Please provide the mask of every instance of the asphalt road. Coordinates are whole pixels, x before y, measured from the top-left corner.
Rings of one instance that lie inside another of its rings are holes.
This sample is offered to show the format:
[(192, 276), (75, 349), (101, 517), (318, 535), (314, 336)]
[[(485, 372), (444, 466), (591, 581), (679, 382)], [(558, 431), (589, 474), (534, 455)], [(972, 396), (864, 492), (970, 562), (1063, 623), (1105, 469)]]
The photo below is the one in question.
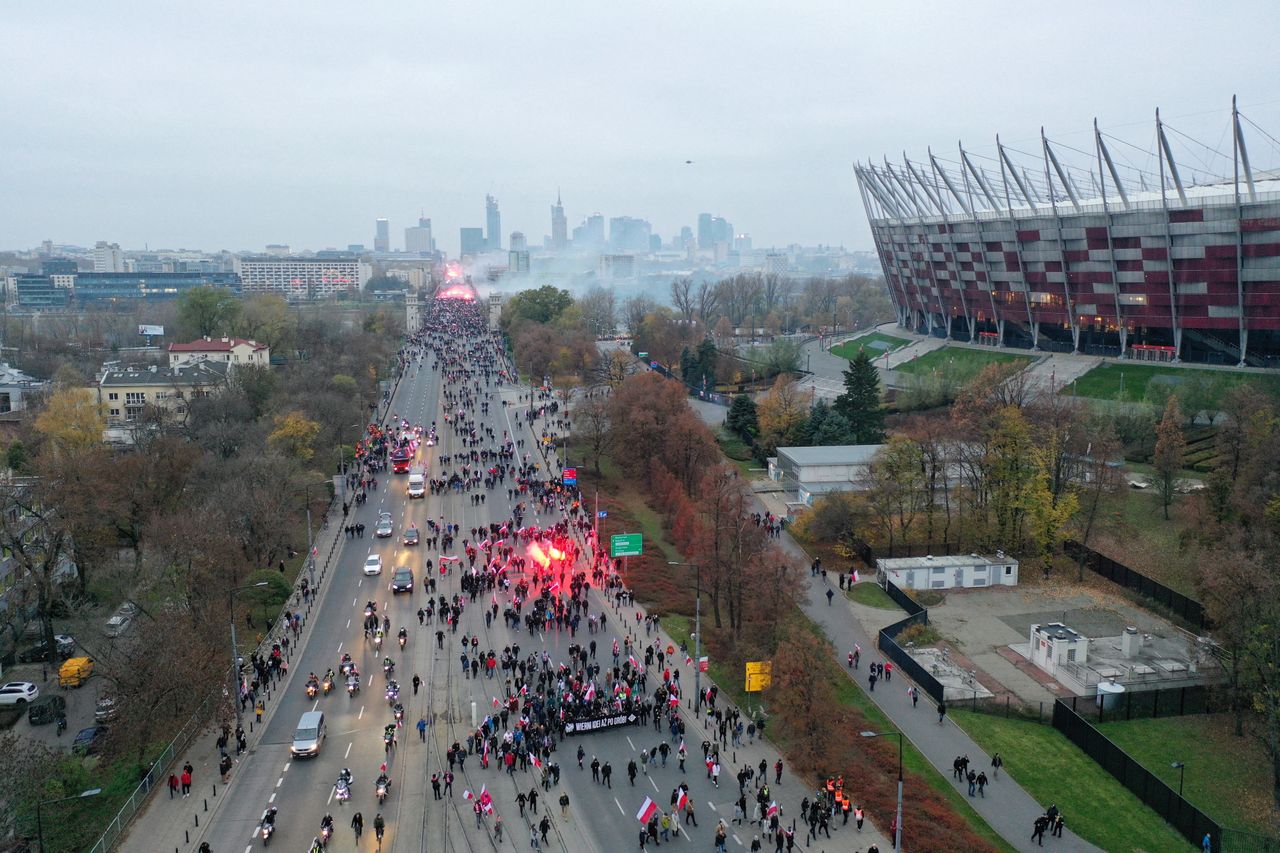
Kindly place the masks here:
[[(443, 651), (436, 648), (434, 624), (419, 628), (415, 612), (426, 599), (421, 589), (393, 597), (387, 586), (395, 566), (410, 565), (421, 586), (423, 561), (439, 554), (400, 544), (402, 531), (412, 522), (425, 531), (427, 517), (456, 522), (464, 530), (510, 517), (505, 484), (487, 493), (485, 506), (471, 506), (470, 495), (432, 495), (410, 502), (403, 477), (384, 473), (366, 504), (353, 512), (351, 520), (366, 523), (366, 538), (347, 541), (313, 618), (311, 634), (290, 668), (289, 680), (259, 744), (241, 762), (205, 837), (215, 853), (261, 850), (260, 818), (270, 804), (280, 809), (270, 847), (306, 851), (326, 811), (333, 814), (337, 828), (330, 850), (376, 850), (371, 826), (379, 809), (371, 784), (384, 757), (382, 729), (390, 720), (379, 653), (362, 637), (364, 602), (375, 598), (393, 620), (389, 643), (406, 710), (406, 723), (389, 758), (392, 792), (381, 810), (387, 823), (384, 851), (490, 851), (530, 849), (530, 825), (519, 816), (515, 795), (538, 784), (532, 772), (504, 773), (494, 761), (485, 771), (473, 755), (455, 781), (452, 799), (437, 803), (431, 796), (429, 775), (446, 769), (445, 751), (481, 721), (502, 691), (500, 680), (463, 678), (457, 647), (463, 634), (481, 636), (481, 652), (519, 642), (523, 654), (545, 648), (556, 663), (566, 658), (570, 643), (592, 639), (584, 632), (575, 639), (565, 631), (535, 636), (507, 630), (500, 620), (485, 628), (482, 601), (465, 609), (457, 635), (446, 634)], [(546, 850), (613, 852), (636, 849), (637, 812), (646, 795), (667, 809), (673, 787), (684, 777), (690, 783), (701, 826), (673, 843), (710, 846), (716, 817), (731, 817), (736, 766), (726, 761), (722, 788), (713, 789), (699, 761), (701, 737), (690, 724), (688, 775), (681, 777), (673, 751), (667, 768), (655, 767), (629, 785), (625, 765), (643, 749), (656, 747), (662, 735), (649, 724), (568, 738), (554, 755), (562, 770), (561, 786), (539, 792), (539, 815), (550, 814), (553, 824)], [(440, 377), (427, 362), (402, 378), (392, 409), (412, 422), (442, 422)], [(363, 690), (352, 698), (339, 686), (327, 697), (305, 698), (305, 674), (335, 668), (343, 651), (352, 653), (364, 676)], [(521, 388), (494, 389), (487, 421), (499, 436), (505, 430), (524, 439), (526, 452), (536, 443), (519, 416), (528, 406), (517, 402)], [(318, 758), (293, 760), (288, 751), (299, 715), (314, 708), (325, 711), (329, 736)], [(494, 838), (492, 816), (479, 828), (462, 791), (478, 791), (486, 785), (505, 827), (501, 843)], [(574, 755), (580, 742), (588, 755), (613, 763), (613, 788), (593, 783), (589, 770), (578, 771)], [(613, 638), (623, 639), (613, 611), (593, 592), (593, 613), (608, 612), (608, 628), (595, 636), (606, 665)], [(438, 454), (454, 454), (458, 440), (442, 428), (440, 446), (420, 449), (417, 463), (430, 462), (432, 474), (439, 475)], [(356, 778), (351, 801), (341, 806), (331, 794), (342, 767), (349, 767)], [(379, 511), (391, 511), (396, 533), (390, 540), (370, 538)], [(382, 554), (385, 568), (382, 577), (363, 578), (360, 568), (369, 553)], [(364, 815), (365, 833), (357, 848), (349, 821), (356, 810)], [(436, 594), (460, 592), (456, 571), (440, 584)], [(395, 647), (394, 635), (403, 624), (411, 636), (403, 653)], [(420, 716), (430, 721), (426, 743), (420, 742), (415, 725)], [(557, 802), (563, 789), (571, 799), (567, 819)], [(415, 672), (425, 683), (416, 697), (409, 683)], [(549, 524), (552, 518), (529, 515), (525, 523)], [(735, 827), (738, 842), (750, 842), (750, 833)]]

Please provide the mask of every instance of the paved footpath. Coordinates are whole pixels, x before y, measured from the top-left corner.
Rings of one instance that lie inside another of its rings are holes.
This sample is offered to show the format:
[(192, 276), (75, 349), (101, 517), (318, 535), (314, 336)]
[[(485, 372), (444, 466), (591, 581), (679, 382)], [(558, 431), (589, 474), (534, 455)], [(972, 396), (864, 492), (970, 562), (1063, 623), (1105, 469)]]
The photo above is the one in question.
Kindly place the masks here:
[[(948, 718), (940, 727), (931, 699), (924, 693), (919, 706), (913, 708), (905, 690), (912, 682), (898, 669), (890, 683), (879, 682), (880, 690), (868, 692), (866, 663), (883, 660), (872, 637), (856, 618), (833, 577), (829, 582), (805, 572), (801, 581), (807, 599), (800, 604), (807, 615), (818, 624), (835, 647), (834, 656), (841, 667), (946, 779), (951, 779), (953, 761), (957, 756), (968, 755), (976, 769), (990, 769), (990, 757), (960, 728)], [(1030, 841), (1033, 822), (1049, 805), (1039, 803), (1010, 777), (1007, 771), (988, 785), (986, 797), (970, 798), (970, 805), (1011, 845), (1021, 851), (1044, 850)], [(1075, 853), (1102, 853), (1101, 849), (1081, 839), (1070, 830), (1072, 815), (1067, 814), (1063, 839), (1051, 839), (1053, 850)], [(724, 408), (692, 400), (691, 405), (705, 421), (718, 427), (724, 416)], [(788, 552), (807, 564), (812, 562), (801, 546), (784, 532), (779, 543)], [(849, 672), (846, 657), (856, 644), (862, 648), (862, 668)], [(910, 828), (912, 816), (909, 787), (904, 795), (904, 825)], [(832, 605), (828, 605), (825, 594), (828, 587), (835, 591)], [(954, 783), (961, 794), (967, 794), (967, 784)], [(760, 503), (760, 511), (768, 509)]]

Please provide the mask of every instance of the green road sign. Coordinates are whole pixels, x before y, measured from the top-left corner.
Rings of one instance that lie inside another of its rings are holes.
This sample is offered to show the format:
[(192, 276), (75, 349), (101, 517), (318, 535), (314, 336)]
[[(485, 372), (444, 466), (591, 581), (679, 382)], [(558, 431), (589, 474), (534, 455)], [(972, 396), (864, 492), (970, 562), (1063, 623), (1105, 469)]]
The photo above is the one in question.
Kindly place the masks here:
[(642, 555), (642, 533), (616, 534), (611, 536), (610, 552), (611, 558), (630, 557), (637, 557)]

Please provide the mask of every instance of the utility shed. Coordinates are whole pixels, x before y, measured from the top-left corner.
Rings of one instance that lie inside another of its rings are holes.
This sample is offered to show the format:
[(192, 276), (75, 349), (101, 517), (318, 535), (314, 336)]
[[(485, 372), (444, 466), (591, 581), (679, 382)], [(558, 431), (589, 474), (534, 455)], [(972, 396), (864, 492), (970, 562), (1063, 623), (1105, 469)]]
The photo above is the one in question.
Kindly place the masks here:
[(866, 489), (868, 468), (882, 444), (777, 448), (777, 456), (769, 459), (769, 475), (772, 480), (781, 484), (785, 492), (795, 491), (799, 502), (811, 506), (815, 496), (834, 491), (860, 491)]
[(982, 588), (996, 586), (1017, 586), (1018, 561), (998, 551), (995, 556), (988, 557), (975, 554), (877, 559), (878, 580), (888, 579), (900, 588), (917, 590), (967, 588)]

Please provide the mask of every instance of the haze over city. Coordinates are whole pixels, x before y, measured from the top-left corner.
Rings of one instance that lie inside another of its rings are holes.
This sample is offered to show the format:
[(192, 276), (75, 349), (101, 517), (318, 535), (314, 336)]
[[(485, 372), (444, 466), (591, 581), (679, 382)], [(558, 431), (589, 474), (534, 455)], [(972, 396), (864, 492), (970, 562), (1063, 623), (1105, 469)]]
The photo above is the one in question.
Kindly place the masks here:
[[(485, 193), (501, 198), (506, 228), (523, 230), (536, 245), (549, 230), (548, 209), (560, 190), (571, 227), (593, 212), (646, 218), (665, 240), (711, 209), (751, 234), (757, 247), (794, 243), (873, 247), (850, 166), (903, 150), (920, 157), (928, 144), (950, 156), (959, 138), (973, 151), (989, 151), (997, 131), (1008, 144), (1034, 150), (1041, 123), (1052, 137), (1087, 148), (1090, 121), (1150, 149), (1152, 110), (1211, 147), (1224, 138), (1230, 95), (1264, 129), (1280, 127), (1270, 81), (1275, 30), (1269, 3), (1233, 3), (1228, 15), (1212, 4), (1087, 4), (1059, 10), (1001, 5), (811, 3), (781, 15), (773, 5), (750, 3), (571, 4), (551, 9), (512, 3), (474, 5), (225, 4), (195, 8), (141, 1), (124, 7), (77, 2), (8, 7), (0, 107), (10, 118), (0, 160), (0, 232), (4, 248), (30, 248), (45, 239), (88, 246), (105, 237), (126, 246), (251, 250), (273, 242), (311, 249), (372, 242), (372, 220), (387, 216), (396, 235), (421, 214), (433, 218), (442, 249), (454, 255), (459, 227), (483, 224)], [(1151, 64), (1152, 48), (1133, 44), (1136, 33), (1176, 63)]]

